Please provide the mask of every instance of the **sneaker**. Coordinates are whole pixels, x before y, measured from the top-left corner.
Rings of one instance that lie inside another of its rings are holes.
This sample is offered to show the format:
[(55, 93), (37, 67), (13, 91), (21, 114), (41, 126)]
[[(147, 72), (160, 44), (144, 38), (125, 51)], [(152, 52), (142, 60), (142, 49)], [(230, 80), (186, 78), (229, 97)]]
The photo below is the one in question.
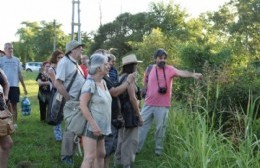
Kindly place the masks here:
[(67, 156), (63, 159), (62, 160), (62, 164), (69, 166), (72, 166), (73, 164), (73, 160), (71, 156)]
[(58, 139), (60, 138), (56, 138), (56, 142), (62, 142), (62, 138)]
[(163, 155), (160, 153), (156, 153), (154, 154), (158, 157), (161, 157)]

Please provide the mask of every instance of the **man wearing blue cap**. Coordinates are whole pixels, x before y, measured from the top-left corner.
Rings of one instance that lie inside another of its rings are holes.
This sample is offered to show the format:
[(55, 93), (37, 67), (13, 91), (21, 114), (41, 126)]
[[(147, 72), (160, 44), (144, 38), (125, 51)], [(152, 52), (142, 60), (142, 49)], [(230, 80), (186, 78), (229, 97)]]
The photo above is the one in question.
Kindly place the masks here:
[(166, 60), (168, 55), (164, 49), (157, 49), (154, 55), (155, 64), (148, 67), (145, 74), (144, 79), (144, 85), (146, 89), (146, 93), (144, 105), (141, 112), (142, 119), (143, 117), (144, 125), (140, 129), (139, 134), (139, 138), (138, 153), (143, 148), (144, 142), (153, 120), (155, 120), (156, 125), (155, 140), (155, 153), (158, 157), (162, 154), (163, 148), (163, 139), (165, 135), (166, 127), (167, 122), (168, 118), (169, 107), (171, 106), (172, 80), (175, 77), (192, 77), (196, 79), (202, 78), (202, 73), (195, 73), (183, 70), (179, 70), (173, 66), (166, 64)]

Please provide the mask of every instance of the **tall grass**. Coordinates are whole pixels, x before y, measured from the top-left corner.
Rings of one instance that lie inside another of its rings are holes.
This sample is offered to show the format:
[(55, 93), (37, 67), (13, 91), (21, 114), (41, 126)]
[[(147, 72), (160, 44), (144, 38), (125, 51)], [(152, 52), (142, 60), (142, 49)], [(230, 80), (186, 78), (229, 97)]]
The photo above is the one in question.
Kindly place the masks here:
[[(257, 123), (252, 114), (256, 105), (256, 104), (251, 102), (257, 102), (254, 100), (250, 101), (248, 110), (242, 117), (240, 113), (234, 113), (233, 118), (236, 118), (232, 121), (236, 122), (240, 121), (240, 127), (234, 127), (231, 131), (235, 133), (239, 132), (239, 134), (235, 134), (236, 137), (232, 136), (228, 136), (220, 131), (222, 129), (216, 130), (211, 127), (208, 121), (208, 111), (200, 112), (192, 112), (188, 110), (180, 104), (175, 105), (173, 109), (173, 113), (170, 115), (167, 134), (166, 142), (165, 167), (194, 167), (198, 168), (225, 167), (253, 168), (260, 167), (260, 141), (257, 136), (252, 130), (254, 124)], [(241, 125), (245, 127), (245, 129), (241, 129)], [(233, 141), (235, 137), (237, 141)]]

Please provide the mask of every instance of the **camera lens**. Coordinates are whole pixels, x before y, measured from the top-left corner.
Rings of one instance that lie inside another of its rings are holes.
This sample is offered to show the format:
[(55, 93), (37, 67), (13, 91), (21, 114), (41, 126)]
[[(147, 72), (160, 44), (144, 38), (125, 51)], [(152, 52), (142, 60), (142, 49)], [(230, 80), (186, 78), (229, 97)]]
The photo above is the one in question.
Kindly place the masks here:
[(161, 87), (163, 88), (159, 87), (158, 92), (161, 94), (165, 94), (167, 92), (167, 88), (163, 87)]

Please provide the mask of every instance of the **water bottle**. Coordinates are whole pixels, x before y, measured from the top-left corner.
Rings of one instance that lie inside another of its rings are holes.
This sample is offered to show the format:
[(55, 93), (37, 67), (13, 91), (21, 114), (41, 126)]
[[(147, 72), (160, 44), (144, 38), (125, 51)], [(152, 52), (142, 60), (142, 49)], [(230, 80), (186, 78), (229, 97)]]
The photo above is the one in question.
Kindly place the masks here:
[(26, 96), (25, 96), (22, 101), (22, 108), (21, 106), (22, 110), (22, 114), (23, 116), (27, 116), (30, 115), (31, 110), (30, 101), (28, 97)]

